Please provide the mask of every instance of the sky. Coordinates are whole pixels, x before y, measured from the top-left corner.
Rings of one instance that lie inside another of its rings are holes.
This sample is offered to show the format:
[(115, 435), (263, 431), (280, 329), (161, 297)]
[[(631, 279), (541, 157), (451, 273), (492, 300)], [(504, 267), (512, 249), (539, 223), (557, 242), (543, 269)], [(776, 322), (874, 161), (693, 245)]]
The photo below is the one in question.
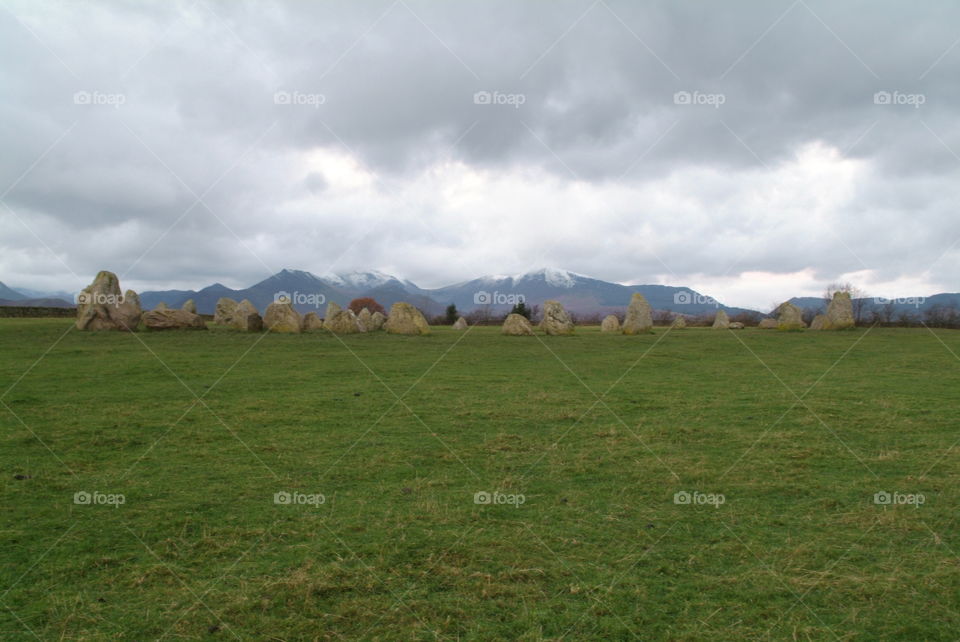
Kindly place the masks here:
[(850, 281), (872, 296), (919, 296), (960, 290), (960, 113), (960, 6), (949, 2), (706, 2), (528, 1), (186, 2), (4, 0), (0, 10), (0, 280), (13, 287), (76, 292), (104, 268), (119, 274), (122, 286), (142, 290), (250, 285), (286, 267), (317, 273), (380, 270), (434, 288), (489, 274), (517, 274), (548, 266), (620, 283), (690, 286), (729, 305), (762, 308), (793, 296), (819, 296), (830, 282)]

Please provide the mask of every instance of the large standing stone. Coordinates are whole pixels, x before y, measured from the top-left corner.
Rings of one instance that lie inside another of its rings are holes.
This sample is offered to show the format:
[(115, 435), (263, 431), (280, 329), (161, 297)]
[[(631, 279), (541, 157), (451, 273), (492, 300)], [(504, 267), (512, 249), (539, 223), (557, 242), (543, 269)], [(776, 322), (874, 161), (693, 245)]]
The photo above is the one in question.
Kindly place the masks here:
[(239, 303), (227, 297), (223, 297), (218, 300), (215, 308), (214, 323), (249, 332), (260, 332), (263, 327), (263, 321), (254, 305), (246, 299)]
[(569, 335), (574, 333), (574, 323), (559, 301), (549, 300), (544, 302), (543, 318), (540, 324), (540, 326), (547, 335)]
[(514, 336), (532, 336), (535, 334), (533, 328), (528, 320), (523, 315), (512, 313), (506, 317), (502, 327), (502, 334)]
[(213, 322), (218, 325), (231, 325), (238, 305), (236, 301), (227, 297), (221, 297), (216, 303)]
[(142, 316), (144, 324), (148, 330), (206, 330), (207, 326), (202, 317), (187, 310), (163, 308), (158, 307)]
[(822, 330), (826, 329), (827, 323), (827, 318), (824, 314), (819, 314), (815, 316), (810, 325), (810, 330)]
[(83, 330), (122, 330), (135, 331), (140, 322), (142, 314), (139, 298), (131, 289), (122, 296), (118, 279), (114, 273), (107, 271), (100, 271), (93, 282), (82, 291), (78, 297), (76, 328)]
[(760, 329), (777, 329), (779, 325), (777, 319), (773, 318), (764, 318), (759, 322), (758, 327)]
[(601, 332), (608, 333), (619, 333), (621, 328), (619, 320), (617, 316), (612, 314), (606, 316), (601, 323)]
[(329, 319), (333, 317), (337, 313), (341, 311), (341, 307), (334, 302), (328, 303), (324, 319)]
[(833, 298), (828, 307), (826, 314), (826, 320), (824, 329), (833, 330), (839, 330), (851, 328), (855, 326), (855, 322), (853, 311), (852, 300), (848, 292), (835, 292)]
[(730, 325), (729, 317), (725, 311), (721, 309), (719, 309), (716, 314), (714, 322), (712, 326), (713, 329), (728, 329)]
[(802, 310), (797, 306), (788, 302), (784, 302), (777, 308), (778, 316), (778, 330), (799, 330), (805, 328), (806, 325), (802, 318)]
[(301, 331), (305, 332), (324, 329), (324, 321), (320, 319), (316, 312), (309, 312), (302, 317), (301, 324)]
[(386, 320), (386, 318), (381, 312), (377, 311), (371, 315), (370, 324), (369, 322), (368, 331), (377, 331), (382, 330)]
[(402, 302), (397, 302), (392, 305), (389, 315), (384, 325), (385, 330), (390, 334), (427, 335), (431, 333), (426, 320), (421, 312), (411, 304)]
[(358, 321), (361, 332), (366, 332), (371, 330), (372, 316), (371, 312), (368, 308), (364, 307), (357, 316)]
[(624, 321), (622, 325), (622, 332), (626, 335), (633, 335), (651, 332), (653, 324), (652, 317), (652, 312), (649, 304), (641, 293), (634, 293), (631, 298)]
[(181, 307), (182, 310), (189, 312), (193, 314), (197, 314), (197, 308), (194, 300), (189, 298)]
[(452, 326), (452, 329), (457, 330), (466, 330), (468, 327), (468, 323), (464, 317), (460, 316), (457, 320)]
[(350, 334), (362, 332), (357, 315), (351, 309), (341, 309), (329, 317), (324, 320), (323, 327), (327, 330), (336, 334)]
[(264, 313), (263, 320), (265, 326), (269, 331), (281, 333), (300, 333), (301, 329), (301, 321), (299, 313), (294, 309), (291, 303), (275, 301), (269, 304)]
[(687, 323), (685, 318), (683, 315), (679, 315), (672, 321), (671, 327), (675, 329), (683, 329), (687, 327)]
[(233, 326), (238, 329), (250, 332), (260, 332), (263, 328), (263, 320), (255, 306), (249, 300), (245, 299), (237, 305), (234, 315)]
[(139, 297), (135, 291), (128, 289), (124, 294), (122, 302), (118, 305), (113, 317), (118, 321), (122, 329), (128, 328), (134, 330), (139, 326), (143, 314)]

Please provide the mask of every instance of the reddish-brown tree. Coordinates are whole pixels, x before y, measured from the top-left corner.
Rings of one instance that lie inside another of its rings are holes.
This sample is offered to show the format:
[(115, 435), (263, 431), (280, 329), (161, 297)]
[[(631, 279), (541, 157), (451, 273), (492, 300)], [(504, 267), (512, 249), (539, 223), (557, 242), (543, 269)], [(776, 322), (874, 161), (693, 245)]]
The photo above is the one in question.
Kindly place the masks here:
[(363, 297), (352, 300), (347, 307), (356, 314), (359, 314), (363, 308), (368, 308), (371, 313), (377, 312), (386, 315), (384, 307), (371, 297)]

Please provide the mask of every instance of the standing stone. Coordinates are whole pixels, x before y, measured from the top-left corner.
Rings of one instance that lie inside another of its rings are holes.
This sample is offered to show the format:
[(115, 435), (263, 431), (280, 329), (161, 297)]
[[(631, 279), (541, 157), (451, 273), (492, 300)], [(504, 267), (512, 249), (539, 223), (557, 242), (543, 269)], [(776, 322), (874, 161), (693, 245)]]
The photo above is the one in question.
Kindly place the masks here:
[(182, 309), (170, 309), (165, 306), (162, 308), (158, 307), (142, 316), (144, 324), (148, 330), (206, 330), (207, 326), (203, 318), (196, 314)]
[(651, 332), (653, 325), (651, 307), (641, 293), (634, 293), (631, 298), (624, 321), (622, 325), (622, 332), (626, 335), (633, 335)]
[(617, 316), (612, 314), (606, 316), (601, 323), (601, 332), (608, 333), (619, 333), (621, 328), (619, 320)]
[(263, 320), (255, 306), (249, 300), (244, 299), (236, 308), (232, 325), (238, 329), (250, 332), (260, 332), (263, 328)]
[(675, 329), (683, 329), (687, 327), (686, 319), (683, 315), (679, 315), (672, 321), (671, 327)]
[(787, 331), (792, 330), (799, 330), (807, 327), (802, 318), (802, 310), (797, 306), (788, 302), (784, 302), (777, 308), (778, 316), (778, 329)]
[(181, 307), (182, 310), (189, 312), (193, 314), (197, 314), (197, 308), (195, 303), (193, 299), (188, 299)]
[(117, 307), (114, 317), (123, 330), (127, 328), (134, 330), (139, 326), (143, 314), (139, 297), (135, 291), (128, 289), (124, 294), (122, 302)]
[(389, 315), (383, 327), (388, 333), (395, 334), (420, 335), (430, 335), (429, 325), (421, 312), (411, 304), (403, 302), (397, 302), (392, 305)]
[(371, 315), (370, 323), (368, 327), (368, 331), (377, 331), (382, 330), (386, 320), (386, 318), (381, 312), (377, 311)]
[(855, 321), (853, 313), (852, 301), (849, 292), (835, 292), (833, 298), (828, 307), (826, 314), (825, 329), (832, 330), (839, 330), (851, 328), (855, 326)]
[(455, 330), (466, 330), (468, 327), (468, 323), (464, 317), (460, 316), (457, 320), (451, 327)]
[(764, 318), (759, 322), (758, 327), (760, 329), (777, 329), (779, 325), (777, 319), (773, 318)]
[(827, 323), (827, 318), (824, 314), (819, 314), (814, 317), (811, 323), (810, 328), (812, 330), (817, 330), (817, 331), (826, 329)]
[(533, 328), (528, 320), (524, 316), (514, 313), (510, 313), (506, 318), (503, 324), (501, 333), (505, 335), (516, 336), (533, 336), (534, 332)]
[(264, 325), (269, 331), (281, 333), (300, 333), (301, 329), (301, 321), (299, 313), (294, 309), (291, 303), (275, 302), (269, 304), (265, 311), (263, 318)]
[(357, 315), (351, 309), (342, 309), (337, 311), (331, 316), (325, 319), (323, 323), (323, 328), (337, 334), (350, 334), (362, 332)]
[(231, 325), (238, 305), (236, 301), (227, 297), (223, 297), (216, 302), (214, 317), (213, 323), (220, 325)]
[(741, 322), (730, 322), (728, 327), (730, 328), (728, 329), (735, 330), (744, 329), (745, 325)]
[(309, 312), (302, 317), (301, 324), (301, 331), (305, 332), (324, 329), (324, 321), (320, 319), (316, 312)]
[(139, 298), (131, 289), (125, 295), (121, 295), (119, 281), (114, 273), (107, 271), (100, 271), (93, 282), (82, 291), (78, 297), (76, 328), (83, 330), (122, 330), (133, 331), (137, 329), (142, 315)]
[(712, 326), (713, 329), (728, 329), (730, 324), (729, 318), (727, 314), (724, 310), (721, 309), (717, 311), (714, 322)]
[(570, 335), (574, 333), (574, 323), (559, 301), (549, 300), (544, 302), (543, 318), (539, 326), (549, 335)]
[(337, 313), (341, 311), (341, 307), (334, 302), (330, 302), (327, 306), (325, 316), (325, 320), (333, 317)]
[(368, 308), (364, 307), (357, 316), (358, 321), (361, 332), (366, 332), (371, 330), (372, 314)]

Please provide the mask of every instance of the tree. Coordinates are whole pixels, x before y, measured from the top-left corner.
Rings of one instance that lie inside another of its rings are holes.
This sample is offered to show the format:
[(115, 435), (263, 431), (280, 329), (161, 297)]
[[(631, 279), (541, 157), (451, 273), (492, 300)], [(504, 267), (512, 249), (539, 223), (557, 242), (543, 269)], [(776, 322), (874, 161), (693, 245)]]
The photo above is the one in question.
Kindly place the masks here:
[(531, 316), (531, 311), (526, 307), (524, 302), (520, 301), (519, 303), (515, 304), (512, 310), (511, 309), (511, 314), (518, 314), (530, 320)]
[(827, 286), (824, 295), (824, 299), (828, 305), (833, 299), (834, 294), (838, 292), (845, 292), (849, 294), (851, 298), (855, 322), (859, 325), (862, 322), (866, 305), (868, 300), (866, 292), (850, 282), (844, 283), (833, 283)]
[(460, 315), (455, 304), (451, 303), (446, 309), (445, 318), (446, 322), (451, 325), (456, 322)]
[(360, 297), (352, 300), (348, 305), (348, 309), (352, 310), (355, 314), (359, 314), (363, 308), (368, 308), (371, 313), (377, 312), (386, 315), (384, 307), (371, 297)]

